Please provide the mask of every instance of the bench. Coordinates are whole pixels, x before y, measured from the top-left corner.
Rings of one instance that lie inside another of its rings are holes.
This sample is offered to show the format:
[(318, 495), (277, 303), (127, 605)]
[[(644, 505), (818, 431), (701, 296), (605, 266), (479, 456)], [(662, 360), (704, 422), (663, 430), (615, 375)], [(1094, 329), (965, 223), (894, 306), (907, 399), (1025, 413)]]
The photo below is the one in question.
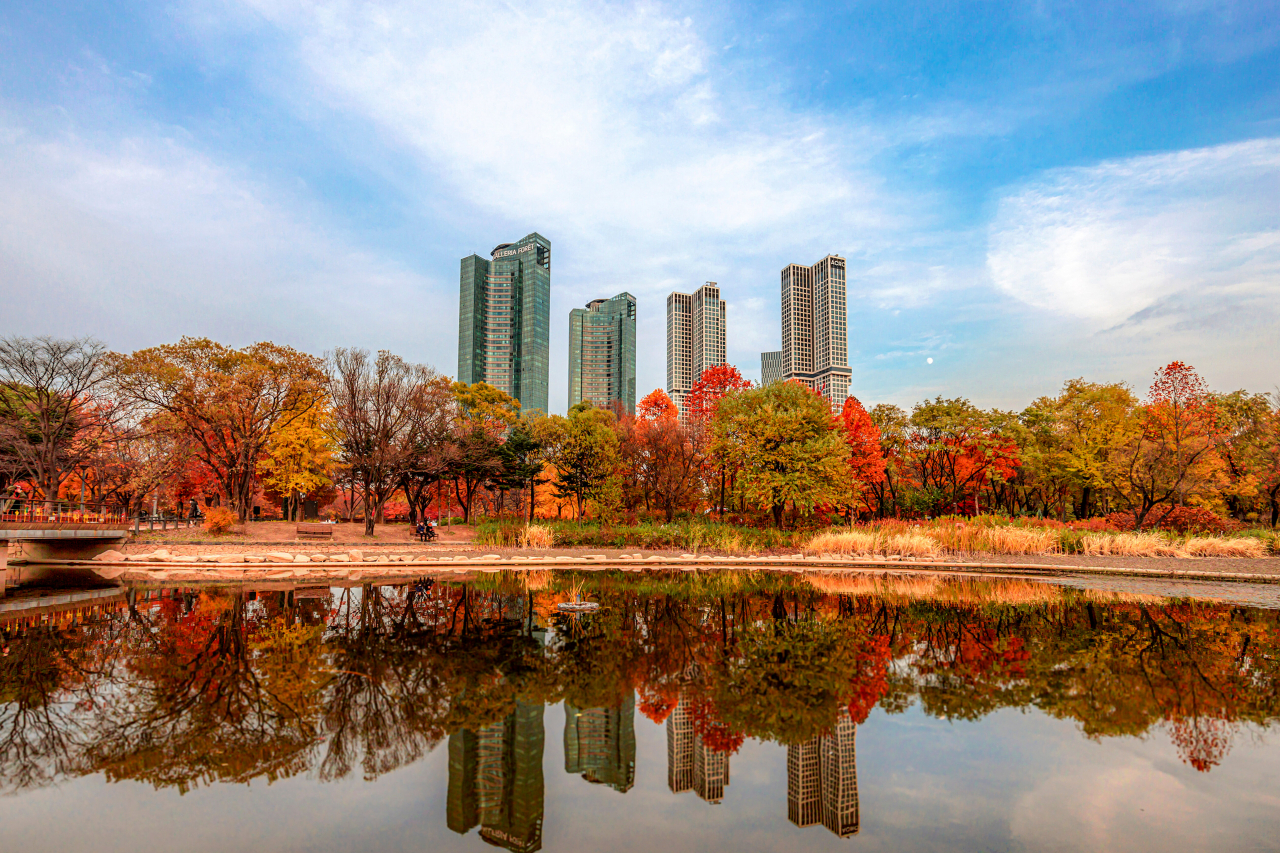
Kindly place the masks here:
[(296, 538), (301, 539), (332, 539), (334, 527), (337, 525), (322, 523), (298, 523), (296, 529)]

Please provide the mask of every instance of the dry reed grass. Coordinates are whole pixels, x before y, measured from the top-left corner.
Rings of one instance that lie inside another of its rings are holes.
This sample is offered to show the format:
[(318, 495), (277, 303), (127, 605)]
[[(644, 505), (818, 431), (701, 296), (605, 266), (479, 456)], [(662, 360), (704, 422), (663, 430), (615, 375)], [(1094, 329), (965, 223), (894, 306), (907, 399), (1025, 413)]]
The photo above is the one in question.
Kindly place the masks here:
[(1045, 529), (1033, 529), (1017, 527), (992, 527), (982, 531), (981, 542), (985, 551), (997, 554), (1024, 555), (1037, 555), (1054, 554), (1060, 552), (1060, 541), (1057, 531)]
[(536, 591), (546, 589), (552, 584), (553, 576), (552, 572), (548, 570), (529, 570), (520, 573), (526, 590)]
[(1081, 538), (1084, 554), (1091, 556), (1164, 557), (1177, 557), (1186, 556), (1186, 551), (1157, 533), (1119, 533), (1115, 534), (1087, 534)]
[(903, 533), (889, 536), (884, 544), (885, 552), (906, 557), (930, 557), (938, 555), (942, 549), (934, 539), (921, 533)]
[(1022, 579), (996, 579), (990, 580), (952, 579), (921, 575), (898, 576), (886, 578), (864, 573), (807, 573), (804, 578), (814, 589), (829, 594), (858, 595), (876, 595), (892, 599), (923, 600), (972, 605), (997, 604), (1053, 604), (1062, 601), (1063, 591), (1058, 586)]
[(815, 554), (866, 555), (877, 553), (881, 545), (881, 536), (877, 531), (871, 530), (850, 529), (850, 530), (831, 530), (816, 534), (803, 548), (804, 553)]
[(1192, 537), (1185, 542), (1183, 547), (1187, 555), (1194, 557), (1263, 557), (1268, 555), (1264, 543), (1256, 539), (1209, 537)]
[(554, 532), (551, 527), (539, 525), (528, 525), (519, 532), (517, 539), (517, 544), (519, 548), (545, 550), (554, 546)]

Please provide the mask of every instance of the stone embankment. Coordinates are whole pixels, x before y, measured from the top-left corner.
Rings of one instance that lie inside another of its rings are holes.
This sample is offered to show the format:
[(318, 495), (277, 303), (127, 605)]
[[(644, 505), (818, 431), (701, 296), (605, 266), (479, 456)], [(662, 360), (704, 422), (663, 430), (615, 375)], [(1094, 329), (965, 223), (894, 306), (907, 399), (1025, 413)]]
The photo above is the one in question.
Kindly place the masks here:
[(416, 549), (388, 549), (310, 550), (180, 554), (163, 548), (143, 553), (104, 552), (90, 561), (70, 561), (66, 564), (87, 567), (103, 578), (187, 580), (223, 580), (241, 578), (310, 576), (319, 579), (422, 576), (443, 572), (457, 573), (547, 569), (646, 571), (700, 571), (747, 569), (793, 572), (805, 571), (950, 572), (1029, 575), (1098, 574), (1144, 577), (1280, 583), (1280, 567), (1243, 565), (1262, 561), (1216, 561), (1213, 567), (1190, 567), (1185, 560), (1155, 566), (1138, 558), (1125, 565), (1103, 565), (985, 560), (977, 557), (917, 559), (888, 556), (877, 557), (793, 554), (743, 557), (699, 554), (520, 552), (473, 554), (452, 554)]

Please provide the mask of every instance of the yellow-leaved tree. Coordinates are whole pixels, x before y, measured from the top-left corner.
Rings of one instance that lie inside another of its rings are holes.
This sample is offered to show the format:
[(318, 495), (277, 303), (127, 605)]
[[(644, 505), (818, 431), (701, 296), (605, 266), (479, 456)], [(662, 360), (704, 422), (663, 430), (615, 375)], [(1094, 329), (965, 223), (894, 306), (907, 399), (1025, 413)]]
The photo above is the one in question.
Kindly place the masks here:
[(333, 456), (337, 440), (331, 409), (327, 400), (321, 400), (299, 417), (281, 420), (280, 424), (270, 432), (266, 446), (266, 455), (258, 467), (264, 486), (282, 496), (284, 515), (287, 520), (298, 520), (302, 497), (332, 483)]

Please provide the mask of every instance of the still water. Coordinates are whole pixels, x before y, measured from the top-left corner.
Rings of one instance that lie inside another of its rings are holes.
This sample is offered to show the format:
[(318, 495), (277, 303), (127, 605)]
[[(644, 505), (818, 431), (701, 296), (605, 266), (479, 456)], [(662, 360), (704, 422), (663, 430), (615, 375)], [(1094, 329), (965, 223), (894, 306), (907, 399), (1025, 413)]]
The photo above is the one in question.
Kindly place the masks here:
[[(480, 851), (495, 846), (517, 851), (894, 850), (1280, 850), (1280, 751), (1274, 743), (1280, 707), (1280, 610), (1225, 601), (1161, 597), (1158, 587), (1111, 589), (1016, 580), (894, 579), (728, 573), (705, 576), (537, 573), (391, 586), (128, 588), (5, 603), (0, 612), (0, 849), (29, 851)], [(556, 605), (579, 597), (601, 603), (597, 613), (567, 616)]]

